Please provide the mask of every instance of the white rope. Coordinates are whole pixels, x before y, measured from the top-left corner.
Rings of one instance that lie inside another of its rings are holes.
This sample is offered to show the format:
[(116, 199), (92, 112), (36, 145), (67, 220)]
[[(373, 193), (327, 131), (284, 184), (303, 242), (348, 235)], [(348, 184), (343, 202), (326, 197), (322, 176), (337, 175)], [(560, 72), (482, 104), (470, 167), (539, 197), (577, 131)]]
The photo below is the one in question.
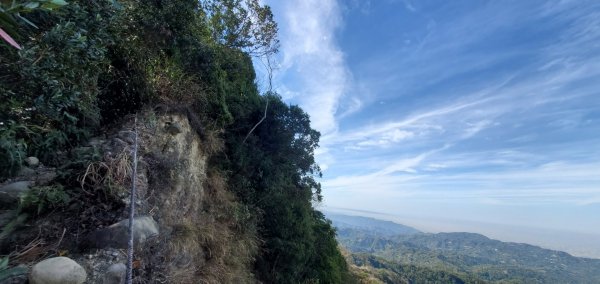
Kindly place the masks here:
[(128, 227), (129, 231), (129, 235), (127, 257), (127, 270), (126, 274), (127, 284), (132, 284), (133, 255), (134, 245), (133, 231), (133, 227), (135, 207), (136, 188), (137, 166), (137, 153), (138, 143), (137, 120), (137, 114), (134, 123), (134, 134), (135, 132), (133, 155), (133, 165), (132, 182), (132, 186), (130, 200), (129, 222)]

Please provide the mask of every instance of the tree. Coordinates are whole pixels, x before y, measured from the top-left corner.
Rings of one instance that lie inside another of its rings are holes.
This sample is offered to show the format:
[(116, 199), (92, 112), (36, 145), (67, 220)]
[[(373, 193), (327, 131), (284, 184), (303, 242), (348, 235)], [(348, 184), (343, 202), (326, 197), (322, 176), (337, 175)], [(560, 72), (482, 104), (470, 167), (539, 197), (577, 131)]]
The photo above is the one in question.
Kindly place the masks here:
[(238, 48), (254, 56), (263, 56), (273, 54), (277, 52), (279, 45), (279, 41), (277, 38), (278, 29), (277, 24), (274, 20), (270, 7), (266, 5), (262, 6), (257, 0), (201, 0), (200, 2), (209, 23), (214, 40), (230, 48)]

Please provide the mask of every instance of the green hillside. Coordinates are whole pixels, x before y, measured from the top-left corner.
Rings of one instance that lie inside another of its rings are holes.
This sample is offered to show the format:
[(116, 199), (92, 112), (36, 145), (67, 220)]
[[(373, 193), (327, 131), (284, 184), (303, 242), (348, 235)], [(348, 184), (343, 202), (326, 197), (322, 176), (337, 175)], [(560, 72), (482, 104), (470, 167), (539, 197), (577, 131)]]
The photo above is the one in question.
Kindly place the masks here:
[(473, 277), (470, 281), (477, 279), (493, 283), (600, 283), (600, 260), (576, 257), (570, 255), (564, 252), (550, 250), (527, 244), (503, 242), (490, 239), (482, 235), (472, 233), (400, 234), (393, 236), (382, 235), (369, 229), (341, 226), (337, 224), (338, 239), (343, 246), (353, 253), (357, 253), (367, 259), (372, 256), (380, 258), (399, 267), (413, 266), (446, 274), (455, 275), (466, 281), (466, 276)]

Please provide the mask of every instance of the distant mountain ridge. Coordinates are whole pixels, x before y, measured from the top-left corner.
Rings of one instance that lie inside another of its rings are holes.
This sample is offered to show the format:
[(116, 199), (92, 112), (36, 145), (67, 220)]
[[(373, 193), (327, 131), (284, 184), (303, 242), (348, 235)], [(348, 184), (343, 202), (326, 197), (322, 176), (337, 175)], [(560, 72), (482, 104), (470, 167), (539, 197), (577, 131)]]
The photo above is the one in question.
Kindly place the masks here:
[[(456, 275), (463, 275), (466, 283), (474, 283), (480, 280), (492, 283), (600, 283), (600, 260), (576, 257), (564, 252), (545, 249), (528, 244), (504, 242), (487, 238), (483, 235), (474, 233), (422, 233), (415, 229), (388, 221), (383, 221), (371, 218), (351, 216), (341, 217), (339, 213), (332, 222), (337, 229), (339, 242), (354, 254), (368, 254), (402, 266), (409, 265)], [(365, 223), (373, 219), (373, 225)], [(390, 228), (382, 228), (388, 224)]]
[(325, 212), (326, 217), (331, 220), (333, 224), (336, 228), (357, 229), (365, 230), (375, 234), (385, 236), (406, 235), (423, 233), (414, 228), (389, 221), (386, 221), (368, 217), (358, 216), (353, 216), (334, 213)]

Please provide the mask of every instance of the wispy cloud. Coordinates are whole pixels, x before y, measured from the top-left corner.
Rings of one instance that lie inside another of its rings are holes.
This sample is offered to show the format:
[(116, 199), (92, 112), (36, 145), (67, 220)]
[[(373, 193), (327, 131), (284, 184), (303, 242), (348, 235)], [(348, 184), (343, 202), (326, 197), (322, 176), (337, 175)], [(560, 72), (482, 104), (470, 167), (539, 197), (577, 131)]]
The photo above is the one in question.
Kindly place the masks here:
[(416, 12), (417, 10), (411, 2), (410, 0), (404, 0), (404, 5), (406, 9), (412, 12)]
[[(461, 203), (482, 204), (490, 203), (514, 205), (523, 204), (554, 203), (567, 203), (580, 206), (594, 204), (600, 204), (600, 177), (596, 173), (600, 164), (594, 163), (575, 164), (562, 162), (548, 163), (535, 167), (523, 169), (504, 170), (493, 172), (487, 172), (483, 170), (463, 172), (446, 171), (444, 165), (436, 164), (442, 171), (433, 175), (427, 172), (426, 155), (420, 155), (411, 159), (400, 160), (375, 173), (364, 175), (343, 176), (324, 181), (324, 186), (333, 191), (350, 194), (363, 194), (370, 195), (374, 192), (381, 193), (397, 193), (415, 199), (452, 202), (457, 200)], [(398, 175), (399, 171), (404, 174)]]
[(335, 0), (296, 0), (273, 4), (281, 6), (280, 30), (282, 58), (275, 75), (276, 88), (281, 89), (288, 100), (299, 104), (309, 113), (313, 127), (325, 134), (333, 132), (337, 129), (337, 122), (335, 116), (338, 109), (340, 99), (344, 96), (349, 80), (349, 73), (344, 60), (344, 56), (336, 42), (336, 31), (343, 25), (339, 6)]

